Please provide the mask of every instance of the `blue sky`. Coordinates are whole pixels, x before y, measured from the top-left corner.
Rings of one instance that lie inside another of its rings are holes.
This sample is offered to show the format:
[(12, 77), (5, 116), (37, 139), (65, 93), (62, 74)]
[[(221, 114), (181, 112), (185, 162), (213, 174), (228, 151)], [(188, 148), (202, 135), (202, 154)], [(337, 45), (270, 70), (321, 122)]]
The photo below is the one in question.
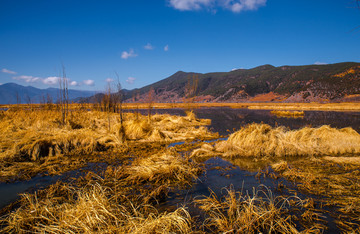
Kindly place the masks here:
[(105, 0), (89, 0), (85, 1), (73, 0), (0, 0), (0, 83), (14, 82), (23, 85), (30, 85), (41, 88), (57, 87), (57, 77), (61, 75), (61, 64), (64, 64), (71, 88), (97, 91), (104, 90), (107, 82), (115, 78), (115, 70), (119, 75), (123, 88), (132, 89), (147, 85), (167, 77), (180, 70), (204, 73), (208, 72), (229, 71), (235, 68), (250, 68), (265, 64), (271, 64), (275, 66), (332, 63), (351, 61), (360, 62), (360, 29), (356, 29), (360, 24), (360, 10), (356, 8), (356, 0), (304, 0), (300, 1), (282, 0)]

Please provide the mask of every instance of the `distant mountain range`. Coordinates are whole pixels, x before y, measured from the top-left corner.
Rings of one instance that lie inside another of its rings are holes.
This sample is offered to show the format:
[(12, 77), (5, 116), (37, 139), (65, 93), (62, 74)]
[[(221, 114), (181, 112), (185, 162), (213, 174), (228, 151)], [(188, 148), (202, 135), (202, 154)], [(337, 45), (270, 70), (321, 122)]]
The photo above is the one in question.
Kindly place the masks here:
[[(122, 90), (125, 96), (126, 102), (143, 102), (148, 100), (149, 92), (153, 90), (153, 101), (158, 102), (180, 102), (190, 98), (196, 102), (340, 102), (347, 101), (356, 102), (360, 101), (360, 63), (350, 62), (324, 65), (286, 66), (275, 67), (271, 65), (265, 65), (250, 69), (240, 69), (229, 72), (205, 73), (207, 74), (180, 71), (165, 79), (139, 89), (127, 90)], [(30, 86), (26, 87), (11, 83), (0, 85), (0, 104), (12, 104), (17, 103), (17, 94), (20, 98), (22, 103), (26, 103), (29, 96), (33, 103), (37, 103), (49, 94), (55, 103), (58, 96), (59, 90), (54, 88), (42, 89), (38, 89)], [(89, 91), (69, 90), (69, 98), (76, 102), (99, 102), (104, 95), (100, 93), (94, 95), (94, 92)]]
[[(24, 86), (13, 83), (7, 83), (0, 86), (0, 104), (5, 104), (28, 103), (40, 103), (45, 101), (50, 98), (54, 103), (58, 100), (59, 96), (59, 88), (54, 88), (40, 89), (30, 86)], [(68, 89), (68, 94), (70, 100), (81, 97), (89, 97), (94, 95), (95, 91), (84, 91)]]
[(180, 71), (165, 79), (145, 87), (126, 92), (128, 101), (133, 100), (137, 95), (139, 100), (145, 100), (150, 89), (154, 89), (156, 96), (156, 101), (161, 102), (173, 102), (182, 101), (185, 97), (189, 97), (189, 88), (196, 86), (196, 89), (193, 95), (195, 101), (200, 102), (299, 102), (326, 102), (349, 101), (360, 101), (360, 63), (347, 62), (342, 63), (323, 65), (285, 66), (275, 67), (271, 65), (265, 65), (250, 69), (240, 69), (229, 72), (206, 73), (206, 74), (187, 72)]

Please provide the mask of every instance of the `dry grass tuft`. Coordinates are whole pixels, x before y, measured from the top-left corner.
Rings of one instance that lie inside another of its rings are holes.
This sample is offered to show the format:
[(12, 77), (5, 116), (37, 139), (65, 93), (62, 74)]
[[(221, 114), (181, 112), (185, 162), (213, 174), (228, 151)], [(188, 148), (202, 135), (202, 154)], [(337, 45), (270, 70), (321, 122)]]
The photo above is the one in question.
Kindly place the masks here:
[[(172, 232), (181, 233), (187, 233), (191, 232), (191, 219), (189, 213), (183, 208), (179, 208), (172, 212), (166, 212), (160, 213), (152, 206), (148, 204), (139, 204), (134, 200), (129, 200), (119, 191), (115, 192), (109, 187), (102, 186), (96, 183), (88, 185), (82, 188), (78, 188), (58, 183), (43, 192), (42, 197), (36, 194), (32, 195), (24, 194), (21, 200), (21, 207), (15, 211), (2, 218), (1, 222), (3, 225), (1, 232), (16, 233), (27, 233), (31, 232), (42, 233), (92, 233), (96, 232), (107, 233), (168, 233)], [(50, 192), (50, 195), (43, 195)]]
[[(181, 141), (191, 140), (197, 138), (205, 139), (217, 137), (219, 135), (210, 132), (204, 125), (210, 124), (209, 120), (198, 120), (193, 113), (189, 112), (186, 116), (154, 115), (150, 119), (144, 116), (127, 113), (123, 115), (124, 119), (123, 124), (120, 123), (119, 115), (115, 113), (109, 113), (94, 111), (75, 111), (70, 112), (69, 120), (63, 125), (60, 120), (61, 118), (60, 113), (54, 110), (41, 110), (31, 111), (19, 109), (20, 110), (2, 112), (2, 120), (0, 123), (0, 131), (3, 135), (0, 139), (0, 160), (3, 165), (7, 165), (13, 169), (20, 168), (22, 163), (31, 162), (38, 166), (56, 158), (61, 162), (61, 158), (75, 158), (75, 156), (92, 155), (109, 150), (120, 151), (127, 149), (138, 142), (146, 142), (153, 143)], [(2, 166), (0, 173), (0, 178), (4, 178), (10, 176), (11, 172)], [(13, 165), (15, 161), (20, 165)]]
[(227, 195), (219, 199), (213, 191), (210, 196), (202, 199), (197, 199), (196, 202), (205, 213), (207, 217), (205, 224), (206, 227), (215, 232), (230, 233), (296, 233), (300, 232), (296, 228), (289, 213), (291, 208), (291, 204), (298, 206), (302, 205), (302, 201), (298, 198), (295, 197), (286, 199), (282, 197), (275, 197), (268, 188), (254, 190), (252, 196), (248, 194), (245, 195), (239, 192), (236, 192), (231, 188), (227, 190)]
[(270, 112), (272, 114), (276, 116), (277, 117), (296, 118), (303, 118), (305, 114), (304, 115), (304, 111), (278, 111), (274, 110)]
[(116, 113), (111, 114), (93, 111), (72, 113), (71, 118), (65, 126), (61, 124), (59, 112), (53, 111), (29, 111), (19, 110), (5, 112), (0, 127), (3, 136), (0, 140), (0, 158), (10, 158), (14, 157), (18, 160), (37, 160), (43, 157), (67, 154), (89, 154), (97, 151), (101, 151), (111, 148), (115, 148), (124, 145), (125, 140), (135, 140), (155, 142), (158, 141), (172, 141), (192, 139), (202, 137), (213, 137), (217, 134), (210, 133), (205, 127), (198, 128), (197, 126), (210, 124), (208, 120), (202, 120), (196, 119), (195, 115), (190, 111), (186, 117), (165, 115), (157, 115), (153, 116), (150, 122), (147, 117), (143, 116), (135, 118), (133, 114), (127, 113), (122, 127)]
[(333, 157), (327, 156), (322, 159), (326, 160), (339, 164), (345, 164), (356, 165), (360, 165), (360, 157)]
[(216, 144), (216, 151), (222, 152), (224, 156), (253, 156), (257, 157), (276, 156), (293, 156), (316, 155), (333, 155), (356, 154), (360, 153), (360, 134), (351, 128), (336, 129), (326, 125), (316, 128), (312, 128), (306, 127), (299, 130), (289, 130), (283, 127), (279, 127), (273, 128), (266, 124), (259, 124), (253, 123), (230, 135), (229, 139)]
[(118, 177), (133, 184), (138, 184), (146, 182), (151, 182), (157, 184), (190, 184), (192, 180), (197, 178), (202, 171), (202, 169), (199, 164), (189, 160), (188, 158), (184, 157), (173, 152), (167, 152), (165, 153), (152, 155), (152, 156), (144, 158), (138, 158), (130, 165), (125, 167), (121, 167), (118, 169), (114, 169), (112, 173)]

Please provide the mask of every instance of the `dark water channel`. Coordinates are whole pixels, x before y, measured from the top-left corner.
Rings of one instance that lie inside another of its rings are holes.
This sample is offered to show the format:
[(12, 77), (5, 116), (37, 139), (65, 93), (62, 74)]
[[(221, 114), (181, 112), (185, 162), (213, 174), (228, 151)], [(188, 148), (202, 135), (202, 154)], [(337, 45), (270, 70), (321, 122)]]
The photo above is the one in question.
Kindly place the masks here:
[[(257, 188), (261, 185), (265, 186), (275, 195), (282, 195), (291, 190), (297, 190), (295, 184), (289, 182), (284, 179), (274, 179), (258, 176), (259, 171), (263, 171), (269, 169), (268, 165), (256, 165), (249, 168), (243, 165), (247, 163), (239, 161), (227, 161), (217, 157), (213, 157), (205, 161), (205, 171), (191, 188), (183, 189), (170, 193), (168, 198), (159, 205), (165, 209), (173, 207), (177, 207), (185, 203), (195, 197), (205, 195), (210, 195), (210, 189), (219, 196), (225, 195), (225, 187), (233, 186), (236, 191), (248, 192), (252, 195), (253, 188)], [(209, 127), (212, 131), (217, 132), (224, 137), (246, 125), (254, 122), (259, 123), (264, 123), (274, 126), (285, 126), (291, 129), (297, 129), (307, 126), (318, 127), (316, 126), (327, 125), (338, 128), (351, 127), (360, 133), (360, 112), (345, 112), (305, 111), (305, 118), (290, 119), (292, 118), (279, 118), (271, 114), (269, 110), (261, 110), (235, 109), (223, 107), (224, 108), (205, 108), (195, 109), (194, 112), (198, 118), (212, 119), (212, 123)], [(11, 183), (0, 183), (0, 209), (19, 198), (18, 194), (26, 192), (32, 192), (45, 187), (59, 180), (65, 180), (71, 177), (75, 177), (82, 175), (82, 171), (92, 170), (95, 166), (91, 164), (80, 170), (66, 173), (61, 176), (37, 176), (28, 181), (22, 181)], [(152, 113), (180, 115), (185, 115), (185, 109), (154, 109)], [(329, 220), (327, 233), (339, 232), (330, 217), (325, 214), (327, 221)], [(312, 195), (297, 193), (298, 196), (303, 199)], [(279, 189), (279, 184), (289, 189), (285, 190)], [(141, 113), (147, 114), (147, 110), (140, 110)], [(196, 213), (196, 207), (192, 211)]]

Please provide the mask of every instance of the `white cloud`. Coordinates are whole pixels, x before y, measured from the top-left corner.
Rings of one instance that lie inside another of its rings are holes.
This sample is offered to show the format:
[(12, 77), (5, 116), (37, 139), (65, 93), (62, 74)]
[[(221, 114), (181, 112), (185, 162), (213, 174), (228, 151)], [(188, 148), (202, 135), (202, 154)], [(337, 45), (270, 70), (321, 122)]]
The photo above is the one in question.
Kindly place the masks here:
[(4, 67), (1, 71), (1, 72), (9, 74), (13, 74), (13, 75), (17, 74), (17, 72), (9, 70), (5, 68)]
[(60, 77), (56, 77), (55, 76), (51, 77), (48, 77), (42, 80), (43, 83), (49, 85), (54, 85), (59, 84), (59, 81)]
[(144, 49), (148, 50), (152, 50), (155, 48), (149, 43), (147, 43), (144, 47)]
[(242, 11), (251, 10), (257, 10), (259, 7), (264, 6), (266, 5), (266, 1), (268, 0), (239, 0), (235, 1), (226, 1), (224, 6), (232, 11), (236, 13), (238, 13)]
[(167, 45), (164, 47), (164, 51), (169, 51), (169, 45)]
[(28, 83), (34, 83), (42, 80), (40, 79), (42, 78), (37, 77), (22, 75), (23, 76), (19, 76), (13, 77), (13, 79), (18, 80), (22, 80)]
[(318, 62), (313, 63), (316, 65), (327, 65), (327, 63), (316, 61)]
[[(53, 76), (45, 78), (30, 76), (24, 75), (22, 75), (20, 76), (11, 77), (14, 78), (12, 79), (24, 81), (27, 83), (34, 83), (38, 82), (42, 83), (46, 85), (55, 86), (53, 85), (58, 85), (61, 78), (62, 77)], [(80, 86), (80, 83), (76, 81), (71, 81), (71, 79), (69, 78), (65, 78), (70, 86)], [(89, 80), (83, 83), (89, 85), (93, 86), (94, 85), (94, 81)]]
[(85, 80), (84, 79), (83, 84), (90, 86), (94, 86), (95, 85), (95, 81), (93, 80)]
[(139, 55), (135, 54), (134, 50), (132, 49), (131, 49), (127, 52), (128, 51), (123, 51), (121, 55), (122, 60), (123, 59), (127, 59), (131, 57), (135, 57)]
[(219, 7), (222, 8), (227, 9), (235, 13), (238, 13), (243, 11), (252, 10), (257, 10), (258, 8), (266, 5), (267, 0), (169, 0), (169, 5), (178, 10), (184, 11), (188, 11), (206, 9), (211, 10), (212, 13), (216, 12), (215, 8)]
[(128, 84), (133, 84), (136, 79), (137, 78), (132, 77), (128, 77), (126, 81)]
[(76, 81), (72, 81), (68, 84), (70, 84), (70, 86), (79, 86), (79, 83)]
[(183, 11), (196, 10), (198, 10), (204, 7), (208, 7), (214, 0), (170, 0), (169, 2), (171, 6), (175, 8), (176, 9)]
[(105, 81), (108, 83), (110, 83), (114, 81), (115, 80), (111, 78), (107, 78)]

